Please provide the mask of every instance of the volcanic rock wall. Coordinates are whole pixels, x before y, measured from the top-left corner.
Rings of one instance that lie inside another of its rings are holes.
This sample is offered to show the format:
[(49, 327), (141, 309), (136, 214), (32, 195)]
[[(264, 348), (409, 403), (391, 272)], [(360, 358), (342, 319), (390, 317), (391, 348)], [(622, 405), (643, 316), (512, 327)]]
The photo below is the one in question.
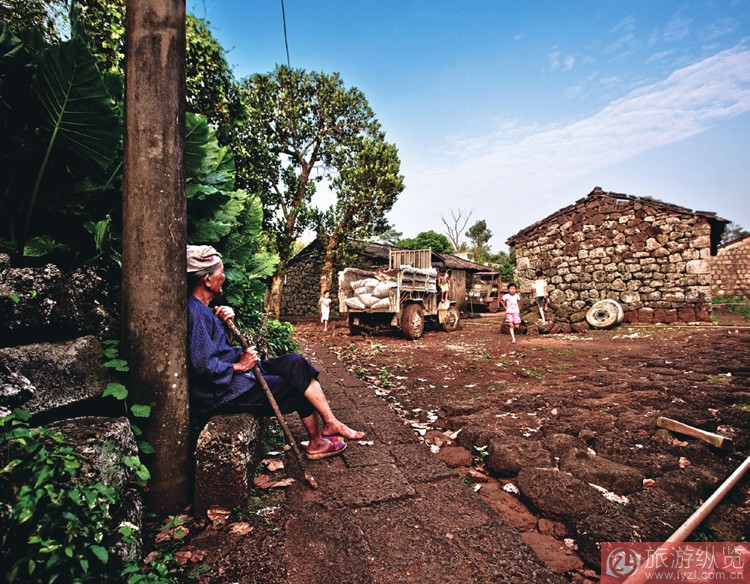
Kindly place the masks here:
[(587, 311), (597, 300), (607, 298), (620, 302), (625, 312), (625, 322), (685, 322), (710, 320), (711, 278), (711, 225), (707, 216), (676, 206), (649, 199), (606, 193), (595, 189), (589, 196), (513, 236), (508, 242), (515, 246), (517, 261), (516, 273), (522, 294), (531, 295), (535, 269), (543, 270), (550, 287), (550, 299), (556, 318), (574, 324), (584, 322)]
[(744, 238), (719, 248), (716, 256), (712, 258), (712, 296), (722, 298), (741, 297), (750, 301), (750, 236)]

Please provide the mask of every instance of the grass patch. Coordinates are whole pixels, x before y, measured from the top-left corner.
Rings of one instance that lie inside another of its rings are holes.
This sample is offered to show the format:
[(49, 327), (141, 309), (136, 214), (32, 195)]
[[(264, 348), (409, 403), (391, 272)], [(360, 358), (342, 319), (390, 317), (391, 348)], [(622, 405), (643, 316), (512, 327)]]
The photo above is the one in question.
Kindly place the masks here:
[(744, 298), (735, 296), (731, 297), (724, 298), (718, 297), (712, 298), (711, 303), (714, 304), (728, 304), (743, 303), (745, 302)]
[(533, 378), (541, 380), (544, 378), (543, 372), (533, 368), (524, 368), (520, 371), (522, 376), (528, 378)]
[(706, 381), (713, 383), (729, 383), (731, 380), (731, 376), (724, 374), (717, 374), (713, 375), (707, 375)]

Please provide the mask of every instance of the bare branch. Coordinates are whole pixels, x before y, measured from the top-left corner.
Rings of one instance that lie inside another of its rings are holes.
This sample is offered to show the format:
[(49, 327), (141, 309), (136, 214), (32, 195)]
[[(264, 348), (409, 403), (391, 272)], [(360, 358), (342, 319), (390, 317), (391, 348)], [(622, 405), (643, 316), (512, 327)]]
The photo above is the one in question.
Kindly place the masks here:
[(452, 209), (450, 210), (451, 218), (450, 222), (441, 215), (441, 220), (446, 228), (446, 233), (454, 247), (455, 251), (460, 251), (460, 237), (473, 213), (473, 210), (466, 211), (459, 208), (456, 212)]

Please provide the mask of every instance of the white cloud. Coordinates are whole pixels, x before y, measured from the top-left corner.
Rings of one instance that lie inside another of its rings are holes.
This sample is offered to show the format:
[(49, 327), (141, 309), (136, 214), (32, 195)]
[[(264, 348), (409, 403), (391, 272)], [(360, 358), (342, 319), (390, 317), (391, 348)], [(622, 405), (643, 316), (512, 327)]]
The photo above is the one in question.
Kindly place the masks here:
[(680, 13), (676, 13), (670, 18), (665, 27), (663, 34), (664, 39), (667, 41), (677, 41), (686, 38), (690, 32), (691, 19), (683, 17)]
[(750, 48), (742, 44), (678, 70), (661, 82), (639, 88), (612, 103), (593, 116), (565, 126), (543, 130), (537, 128), (512, 143), (499, 143), (496, 131), (472, 138), (465, 138), (460, 149), (451, 148), (451, 158), (432, 159), (420, 168), (409, 163), (406, 197), (424, 201), (427, 197), (437, 213), (461, 202), (461, 197), (471, 197), (472, 207), (497, 210), (502, 196), (513, 194), (519, 206), (533, 206), (534, 197), (554, 190), (589, 173), (621, 162), (644, 152), (679, 141), (703, 132), (719, 122), (750, 111)]

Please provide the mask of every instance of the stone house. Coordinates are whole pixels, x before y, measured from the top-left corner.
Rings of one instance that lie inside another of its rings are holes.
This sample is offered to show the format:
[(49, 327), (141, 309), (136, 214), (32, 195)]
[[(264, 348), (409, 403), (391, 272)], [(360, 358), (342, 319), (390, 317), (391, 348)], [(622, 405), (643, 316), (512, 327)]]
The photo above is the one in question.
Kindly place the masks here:
[(517, 253), (516, 275), (522, 295), (530, 296), (535, 270), (542, 269), (550, 286), (550, 300), (557, 320), (572, 324), (574, 329), (585, 322), (586, 311), (598, 300), (607, 298), (620, 302), (624, 312), (624, 322), (686, 322), (710, 320), (711, 300), (711, 263), (727, 221), (710, 212), (696, 211), (653, 199), (606, 192), (597, 186), (589, 195), (513, 235), (506, 241)]
[(712, 274), (712, 297), (723, 298), (740, 297), (750, 301), (750, 235), (749, 235), (719, 247), (716, 256), (712, 258), (711, 270)]
[[(285, 316), (316, 316), (318, 312), (318, 302), (320, 289), (320, 276), (324, 255), (324, 247), (321, 241), (316, 239), (290, 260), (284, 272), (284, 286), (282, 297), (281, 313)], [(449, 298), (456, 301), (459, 311), (465, 310), (467, 285), (470, 284), (472, 274), (478, 271), (487, 271), (488, 267), (454, 255), (432, 252), (432, 265), (436, 270), (451, 270)], [(364, 243), (361, 247), (353, 252), (345, 266), (335, 266), (331, 297), (335, 299), (338, 294), (336, 273), (345, 267), (355, 267), (366, 270), (388, 269), (389, 250), (401, 249), (391, 245), (376, 243)], [(337, 314), (336, 301), (332, 305), (332, 315)]]

